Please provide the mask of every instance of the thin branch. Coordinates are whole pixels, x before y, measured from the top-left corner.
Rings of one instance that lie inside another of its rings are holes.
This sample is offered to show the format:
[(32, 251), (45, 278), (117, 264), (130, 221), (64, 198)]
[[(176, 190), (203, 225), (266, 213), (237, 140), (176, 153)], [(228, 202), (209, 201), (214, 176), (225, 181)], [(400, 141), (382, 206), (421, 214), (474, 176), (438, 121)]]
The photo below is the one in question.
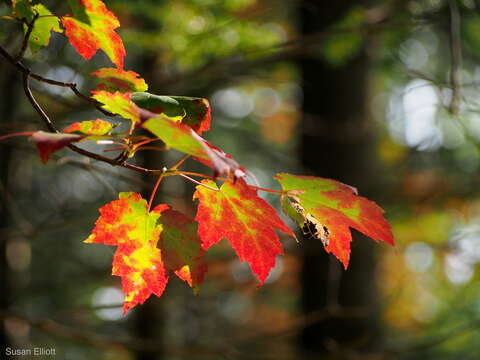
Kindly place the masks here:
[(189, 176), (182, 173), (180, 173), (176, 174), (200, 186), (202, 186), (213, 191), (219, 191), (219, 189), (217, 189), (202, 183), (190, 177)]
[[(194, 172), (184, 171), (174, 171), (168, 170), (167, 173), (171, 173), (168, 175), (179, 175), (185, 177), (184, 175), (190, 176), (194, 176), (213, 180), (227, 181), (231, 179), (229, 179), (221, 177), (216, 177), (209, 175)], [(281, 191), (261, 187), (249, 184), (246, 185), (256, 190), (282, 195), (284, 193)], [(191, 177), (187, 179), (191, 180)]]
[(275, 190), (261, 187), (248, 184), (249, 187), (259, 191), (269, 192), (270, 193), (282, 195), (285, 192), (281, 191)]
[(181, 158), (178, 162), (171, 167), (170, 166), (170, 170), (175, 170), (179, 168), (177, 167), (179, 167), (187, 160), (192, 156), (190, 155), (185, 155), (185, 156)]
[(35, 110), (40, 116), (47, 127), (50, 131), (55, 133), (59, 133), (59, 132), (55, 127), (51, 120), (38, 103), (33, 95), (30, 88), (29, 81), (30, 73), (28, 72), (24, 72), (23, 75), (23, 85), (24, 91), (28, 99), (32, 106)]
[(46, 78), (38, 74), (34, 73), (20, 61), (19, 61), (12, 56), (0, 45), (0, 55), (2, 56), (11, 64), (24, 74), (29, 74), (30, 77), (38, 81), (52, 85), (70, 88), (73, 93), (78, 97), (94, 106), (97, 110), (108, 116), (112, 117), (116, 116), (116, 115), (102, 108), (100, 103), (93, 99), (81, 93), (78, 89), (75, 83), (66, 82), (62, 82), (51, 79)]
[(159, 186), (165, 175), (163, 172), (158, 178), (152, 191), (148, 204), (148, 211), (150, 211), (154, 199)]
[[(59, 133), (59, 132), (54, 125), (48, 116), (36, 100), (30, 88), (29, 83), (29, 77), (32, 75), (28, 72), (23, 72), (23, 83), (24, 91), (29, 101), (35, 110), (40, 116), (47, 127), (50, 131), (55, 133)], [(67, 146), (72, 150), (80, 154), (91, 158), (100, 161), (108, 163), (112, 165), (119, 165), (136, 171), (145, 172), (146, 169), (141, 168), (124, 163), (123, 157), (119, 158), (113, 159), (96, 154), (78, 147), (71, 144)]]
[(34, 135), (32, 134), (36, 132), (34, 131), (23, 131), (21, 132), (13, 133), (0, 136), (0, 141), (2, 141), (10, 138), (22, 136), (29, 136)]
[(39, 18), (39, 13), (36, 13), (30, 23), (26, 22), (27, 26), (27, 30), (25, 34), (21, 49), (20, 49), (19, 53), (16, 58), (16, 62), (18, 62), (22, 60), (25, 54), (32, 31), (33, 31), (36, 20)]
[(450, 79), (452, 88), (452, 96), (450, 104), (450, 112), (454, 115), (458, 114), (461, 101), (461, 76), (462, 58), (461, 41), (460, 28), (461, 24), (460, 13), (458, 7), (457, 0), (449, 0), (450, 18), (450, 41), (451, 63)]
[(159, 151), (164, 151), (168, 149), (166, 146), (143, 146), (136, 149), (135, 152), (148, 150)]

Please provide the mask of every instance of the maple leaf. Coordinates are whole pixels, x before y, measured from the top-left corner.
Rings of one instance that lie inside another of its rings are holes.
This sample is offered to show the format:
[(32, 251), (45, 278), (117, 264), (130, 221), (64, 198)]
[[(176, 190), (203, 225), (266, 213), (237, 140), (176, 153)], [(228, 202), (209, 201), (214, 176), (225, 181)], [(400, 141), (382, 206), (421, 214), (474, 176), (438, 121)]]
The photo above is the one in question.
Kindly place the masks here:
[(65, 16), (61, 18), (62, 23), (65, 29), (65, 33), (72, 45), (83, 58), (88, 60), (100, 49), (104, 51), (110, 59), (119, 69), (123, 69), (124, 59), (126, 52), (121, 38), (114, 30), (120, 26), (118, 19), (112, 12), (108, 10), (103, 1), (99, 0), (69, 0), (70, 7), (72, 8), (74, 16)]
[(145, 92), (132, 93), (132, 101), (139, 107), (157, 114), (161, 114), (172, 119), (173, 121), (177, 121), (189, 126), (199, 134), (210, 129), (211, 117), (211, 110), (208, 100), (204, 98), (196, 98), (180, 96), (164, 96), (156, 95)]
[(117, 246), (112, 265), (112, 274), (122, 278), (122, 289), (125, 294), (124, 307), (124, 314), (135, 305), (142, 304), (152, 293), (159, 297), (163, 292), (168, 280), (168, 276), (162, 258), (162, 252), (157, 246), (162, 230), (162, 225), (157, 223), (161, 213), (165, 208), (164, 204), (157, 206), (153, 211), (149, 212), (147, 203), (138, 193), (119, 193), (119, 200), (112, 201), (99, 209), (100, 215), (91, 234), (84, 242), (89, 243), (101, 243), (107, 245)]
[(144, 79), (140, 78), (138, 74), (133, 71), (129, 71), (121, 70), (117, 68), (102, 68), (90, 74), (100, 79), (101, 81), (97, 87), (98, 90), (106, 90), (112, 92), (117, 90), (123, 92), (134, 92), (145, 91), (149, 88)]
[(91, 120), (73, 123), (63, 130), (64, 133), (68, 133), (77, 132), (87, 135), (101, 136), (109, 133), (113, 126), (112, 124), (106, 121), (99, 119)]
[(141, 111), (131, 100), (131, 93), (122, 93), (118, 91), (112, 93), (108, 91), (102, 90), (96, 90), (91, 92), (92, 94), (92, 98), (103, 104), (103, 108), (126, 119), (128, 119), (134, 122), (140, 122), (141, 115)]
[(47, 163), (52, 153), (53, 153), (65, 147), (74, 142), (78, 142), (85, 138), (84, 136), (72, 134), (52, 133), (41, 131), (36, 131), (30, 136), (30, 140), (36, 143), (37, 149), (39, 153), (41, 161), (44, 163)]
[(243, 179), (239, 179), (234, 183), (225, 181), (219, 190), (214, 181), (206, 180), (201, 182), (219, 191), (214, 191), (203, 186), (197, 186), (194, 195), (194, 199), (199, 199), (197, 214), (195, 218), (199, 225), (198, 233), (201, 239), (203, 248), (206, 249), (224, 238), (228, 239), (241, 261), (247, 261), (262, 285), (275, 264), (276, 256), (284, 253), (275, 229), (292, 236), (295, 236), (288, 226), (279, 218), (274, 208), (258, 196), (256, 191), (247, 185)]
[[(31, 5), (29, 0), (21, 0), (17, 1), (12, 1), (14, 16), (18, 18), (23, 19), (30, 23), (36, 15), (40, 16), (36, 20), (32, 31), (29, 38), (28, 44), (32, 54), (35, 54), (40, 48), (49, 44), (51, 35), (51, 31), (59, 32), (59, 33), (63, 32), (60, 26), (59, 18), (55, 16), (42, 4)], [(28, 26), (24, 24), (24, 31), (28, 31)]]
[[(92, 121), (85, 121), (71, 124), (70, 126), (65, 129), (65, 133), (54, 133), (41, 131), (29, 132), (8, 135), (0, 138), (7, 138), (13, 136), (31, 135), (28, 139), (36, 143), (40, 158), (43, 163), (47, 163), (51, 155), (55, 152), (75, 142), (85, 141), (89, 140), (94, 141), (112, 138), (112, 136), (106, 136), (101, 133), (109, 132), (106, 128), (111, 129), (112, 125), (109, 123), (99, 119)], [(71, 132), (79, 132), (84, 135), (75, 134), (71, 134)]]
[(196, 133), (189, 127), (179, 122), (172, 121), (168, 118), (161, 116), (156, 116), (152, 113), (153, 116), (141, 124), (143, 127), (151, 132), (163, 141), (170, 147), (191, 155), (197, 160), (214, 169), (215, 176), (219, 175), (228, 176), (232, 175), (236, 178), (241, 177), (245, 175), (245, 169), (238, 164), (232, 157), (224, 152), (220, 149), (210, 144)]
[(383, 210), (372, 201), (357, 195), (354, 188), (334, 180), (308, 176), (300, 176), (281, 173), (275, 177), (280, 183), (285, 193), (282, 197), (282, 207), (289, 216), (298, 223), (300, 227), (322, 241), (327, 252), (334, 254), (343, 264), (346, 270), (348, 266), (350, 255), (351, 232), (349, 228), (354, 228), (376, 241), (383, 241), (394, 246), (393, 236), (390, 226), (383, 215)]
[(182, 213), (172, 209), (167, 209), (162, 212), (159, 222), (163, 225), (163, 230), (161, 237), (160, 247), (164, 257), (165, 265), (168, 270), (174, 271), (177, 276), (188, 283), (197, 292), (200, 284), (203, 282), (204, 276), (207, 270), (207, 265), (205, 261), (205, 250), (201, 247), (201, 243), (198, 234), (198, 226), (196, 222)]
[(115, 200), (105, 205), (99, 209), (101, 215), (97, 220), (91, 235), (84, 241), (88, 243), (99, 243), (107, 245), (117, 246), (112, 263), (112, 274), (122, 278), (122, 289), (125, 294), (124, 307), (124, 314), (130, 309), (138, 304), (142, 304), (153, 294), (161, 297), (168, 281), (168, 270), (173, 271), (178, 277), (186, 282), (197, 291), (199, 286), (203, 281), (207, 269), (204, 258), (205, 252), (201, 247), (197, 232), (197, 226), (194, 221), (181, 213), (172, 209), (168, 205), (160, 204), (149, 212), (147, 203), (139, 194), (130, 192), (119, 193), (119, 200)]

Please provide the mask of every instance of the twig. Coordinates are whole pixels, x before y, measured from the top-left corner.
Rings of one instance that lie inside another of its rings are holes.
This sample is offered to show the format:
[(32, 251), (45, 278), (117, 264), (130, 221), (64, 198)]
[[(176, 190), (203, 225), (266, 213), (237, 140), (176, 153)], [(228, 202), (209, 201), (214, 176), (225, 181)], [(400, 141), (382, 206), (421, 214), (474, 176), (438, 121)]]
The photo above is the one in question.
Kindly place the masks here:
[[(166, 172), (171, 174), (168, 175), (179, 175), (185, 177), (184, 175), (190, 176), (194, 176), (213, 180), (227, 181), (231, 179), (229, 179), (221, 177), (216, 177), (209, 175), (194, 172), (184, 171), (177, 171), (174, 169), (170, 169)], [(277, 194), (283, 194), (283, 192), (281, 191), (265, 188), (249, 184), (246, 185), (251, 188), (256, 190), (261, 191)], [(193, 180), (189, 177), (188, 178), (189, 180)]]
[[(16, 61), (4, 48), (0, 46), (0, 55), (2, 56), (10, 63), (23, 73), (23, 84), (25, 93), (29, 101), (40, 116), (50, 131), (57, 133), (59, 132), (54, 125), (48, 116), (38, 103), (32, 93), (29, 84), (29, 78), (33, 78), (39, 81), (58, 86), (64, 87), (68, 87), (79, 97), (92, 104), (100, 111), (109, 116), (113, 116), (115, 115), (103, 109), (98, 102), (80, 93), (74, 83), (67, 83), (45, 78), (37, 74), (33, 73), (20, 61)], [(120, 166), (139, 172), (146, 174), (155, 174), (160, 172), (163, 170), (150, 170), (137, 166), (128, 164), (125, 162), (128, 155), (124, 151), (120, 155), (113, 159), (99, 155), (70, 144), (68, 147), (72, 150), (80, 154), (96, 160), (108, 163), (114, 166)]]
[[(23, 76), (23, 80), (24, 90), (27, 97), (33, 107), (40, 116), (47, 127), (51, 132), (60, 133), (55, 127), (48, 116), (41, 107), (36, 100), (30, 88), (29, 83), (29, 77), (33, 75), (28, 72), (24, 72)], [(123, 153), (117, 158), (113, 159), (96, 154), (78, 147), (71, 144), (67, 146), (72, 150), (80, 154), (94, 159), (99, 161), (106, 162), (112, 165), (119, 165), (133, 170), (142, 172), (146, 172), (147, 169), (129, 165), (124, 162), (124, 158)]]
[(148, 211), (150, 211), (156, 193), (159, 186), (165, 175), (163, 172), (158, 178), (153, 189), (151, 194), (150, 197), (148, 205)]
[[(99, 110), (108, 115), (114, 115), (103, 109), (97, 101), (88, 97), (78, 91), (75, 83), (67, 83), (45, 78), (39, 75), (34, 73), (20, 61), (13, 58), (4, 48), (0, 46), (0, 55), (13, 65), (23, 73), (23, 83), (24, 91), (28, 99), (32, 106), (42, 119), (45, 124), (50, 131), (55, 133), (59, 133), (52, 121), (36, 100), (30, 88), (29, 79), (33, 78), (39, 81), (53, 85), (64, 87), (68, 87), (79, 97), (93, 104)], [(188, 175), (199, 176), (205, 178), (222, 180), (226, 181), (229, 179), (223, 179), (196, 173), (180, 172), (176, 171), (176, 168), (165, 171), (164, 169), (158, 170), (147, 169), (142, 167), (126, 163), (128, 156), (128, 152), (124, 151), (115, 158), (109, 158), (83, 149), (71, 144), (68, 147), (79, 154), (93, 159), (99, 161), (108, 163), (113, 166), (121, 166), (131, 170), (147, 174), (164, 174), (164, 176), (177, 175), (181, 176), (197, 184), (218, 192), (218, 190), (204, 184), (192, 178)], [(281, 194), (283, 192), (249, 185), (258, 190)], [(132, 126), (129, 132), (132, 132), (134, 127)], [(176, 166), (181, 165), (186, 158)]]
[(97, 110), (108, 116), (112, 117), (116, 116), (116, 115), (102, 108), (100, 104), (96, 100), (89, 97), (81, 93), (78, 89), (76, 83), (58, 81), (51, 79), (46, 78), (38, 74), (34, 73), (20, 61), (19, 61), (12, 56), (0, 45), (0, 55), (4, 57), (8, 62), (16, 67), (20, 71), (24, 74), (29, 74), (30, 77), (38, 81), (52, 85), (70, 88), (73, 93), (78, 97), (94, 106)]
[(461, 77), (462, 55), (461, 44), (460, 25), (460, 13), (458, 7), (457, 0), (449, 0), (450, 18), (450, 41), (451, 63), (450, 79), (452, 88), (452, 96), (449, 109), (453, 115), (458, 115), (461, 98)]
[[(48, 116), (36, 100), (30, 88), (29, 83), (29, 78), (31, 74), (28, 72), (23, 72), (23, 85), (24, 91), (28, 99), (32, 106), (35, 110), (40, 116), (47, 127), (50, 131), (55, 133), (59, 133), (59, 132), (54, 125)], [(106, 162), (112, 165), (120, 165), (128, 168), (128, 164), (119, 163), (117, 159), (113, 159), (102, 156), (88, 151), (73, 145), (67, 145), (70, 149), (82, 155), (87, 156), (96, 160)]]
[(278, 194), (282, 195), (284, 193), (281, 191), (275, 190), (261, 187), (248, 184), (249, 187), (259, 191), (262, 191), (271, 193)]
[(48, 116), (41, 107), (36, 100), (31, 91), (29, 84), (29, 79), (30, 73), (28, 72), (24, 72), (23, 75), (23, 85), (24, 91), (28, 99), (32, 106), (35, 110), (40, 116), (47, 127), (51, 132), (59, 133), (59, 132), (55, 127)]
[(171, 167), (170, 166), (170, 170), (175, 170), (179, 168), (183, 163), (191, 157), (191, 155), (185, 155), (185, 156), (181, 158), (178, 162)]
[(204, 187), (209, 189), (213, 191), (219, 191), (219, 189), (214, 188), (208, 185), (202, 183), (188, 176), (183, 173), (179, 173), (176, 175), (178, 175), (196, 184)]
[(27, 26), (27, 30), (25, 34), (21, 49), (20, 49), (19, 53), (16, 58), (16, 62), (18, 62), (22, 60), (25, 54), (26, 50), (28, 46), (28, 43), (36, 21), (39, 17), (39, 13), (36, 13), (30, 23), (26, 22)]

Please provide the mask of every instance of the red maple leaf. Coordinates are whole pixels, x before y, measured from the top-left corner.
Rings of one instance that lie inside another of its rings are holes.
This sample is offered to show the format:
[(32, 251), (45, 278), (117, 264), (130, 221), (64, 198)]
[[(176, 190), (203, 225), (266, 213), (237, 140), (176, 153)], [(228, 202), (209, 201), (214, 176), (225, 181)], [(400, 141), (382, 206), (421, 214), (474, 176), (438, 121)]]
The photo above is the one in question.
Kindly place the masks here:
[(86, 138), (84, 136), (72, 134), (52, 133), (41, 131), (37, 131), (30, 136), (30, 140), (36, 143), (37, 149), (39, 153), (41, 161), (45, 164), (53, 153), (71, 144), (71, 143), (80, 141)]
[[(238, 179), (235, 183), (225, 182), (219, 190), (214, 182), (206, 179), (202, 183), (211, 187), (197, 186), (193, 199), (199, 199), (198, 209), (196, 219), (199, 225), (199, 233), (203, 248), (206, 249), (224, 238), (228, 240), (240, 259), (249, 263), (252, 270), (257, 276), (262, 285), (270, 271), (274, 267), (276, 256), (284, 253), (275, 229), (290, 235), (295, 236), (288, 226), (279, 218), (274, 208), (258, 196), (256, 191), (247, 185), (243, 179)], [(218, 189), (216, 192), (210, 188)]]
[(65, 16), (61, 18), (62, 23), (65, 29), (65, 33), (72, 45), (83, 58), (89, 60), (100, 48), (104, 51), (110, 59), (119, 69), (123, 68), (126, 52), (121, 38), (114, 30), (120, 26), (118, 19), (112, 12), (108, 10), (103, 1), (99, 0), (69, 0), (74, 16)]
[(163, 204), (157, 206), (153, 211), (149, 211), (147, 203), (138, 193), (120, 193), (119, 198), (100, 208), (100, 215), (91, 234), (84, 242), (117, 246), (112, 263), (112, 274), (122, 278), (122, 289), (125, 294), (124, 307), (124, 314), (135, 305), (144, 303), (151, 295), (161, 296), (168, 281), (168, 270), (174, 271), (181, 279), (187, 281), (196, 291), (202, 281), (206, 270), (206, 265), (204, 261), (204, 252), (200, 246), (200, 242), (196, 233), (196, 224), (184, 215)]
[(127, 71), (116, 68), (101, 68), (92, 73), (91, 75), (96, 77), (100, 80), (96, 90), (106, 90), (112, 92), (118, 91), (125, 92), (145, 91), (149, 88), (144, 79), (139, 77), (139, 74), (131, 70)]

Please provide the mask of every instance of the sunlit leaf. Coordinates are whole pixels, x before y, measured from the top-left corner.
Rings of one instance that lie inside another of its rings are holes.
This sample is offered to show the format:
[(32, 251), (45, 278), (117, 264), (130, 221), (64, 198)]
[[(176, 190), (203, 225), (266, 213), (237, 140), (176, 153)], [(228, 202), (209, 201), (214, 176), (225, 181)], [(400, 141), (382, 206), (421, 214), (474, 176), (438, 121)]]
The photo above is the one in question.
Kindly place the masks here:
[(63, 130), (64, 133), (69, 133), (78, 132), (87, 135), (94, 135), (99, 136), (103, 135), (108, 134), (113, 127), (112, 123), (99, 119), (91, 120), (73, 123)]
[(112, 274), (122, 278), (122, 289), (125, 294), (124, 307), (124, 314), (135, 305), (144, 303), (151, 294), (161, 296), (169, 279), (162, 258), (162, 252), (157, 246), (162, 230), (162, 225), (158, 223), (161, 212), (166, 209), (166, 205), (159, 205), (153, 211), (149, 212), (147, 202), (137, 193), (120, 193), (118, 199), (100, 208), (100, 215), (91, 234), (84, 242), (91, 243), (101, 243), (107, 245), (117, 246), (113, 260), (112, 269)]
[(249, 187), (243, 179), (238, 179), (235, 183), (226, 182), (218, 189), (215, 182), (205, 179), (202, 183), (219, 191), (215, 191), (204, 186), (197, 186), (193, 199), (199, 199), (198, 209), (196, 217), (203, 248), (207, 249), (222, 239), (228, 239), (241, 261), (247, 261), (262, 285), (270, 271), (275, 265), (275, 260), (277, 255), (283, 254), (283, 250), (275, 230), (294, 236), (292, 232), (278, 216), (274, 208), (258, 196), (256, 190)]
[(180, 121), (194, 130), (200, 135), (205, 131), (209, 130), (211, 119), (211, 110), (208, 100), (204, 98), (196, 98), (180, 96), (164, 96), (156, 95), (144, 92), (140, 92), (132, 94), (132, 101), (141, 108), (148, 110), (154, 113), (161, 114), (175, 121)]
[(103, 104), (103, 108), (126, 119), (132, 120), (134, 122), (140, 122), (140, 110), (131, 100), (131, 93), (122, 93), (117, 91), (113, 93), (103, 90), (96, 90), (92, 92), (92, 98)]
[(333, 180), (315, 177), (292, 175), (280, 172), (275, 178), (280, 182), (285, 193), (282, 197), (282, 206), (285, 212), (295, 220), (304, 231), (319, 239), (324, 243), (326, 251), (334, 254), (343, 264), (346, 270), (348, 266), (350, 255), (350, 244), (352, 239), (350, 228), (354, 228), (376, 241), (383, 241), (394, 246), (393, 237), (390, 226), (383, 215), (383, 210), (372, 201), (357, 195), (354, 188)]
[(140, 78), (136, 72), (123, 70), (115, 68), (101, 68), (91, 74), (101, 80), (97, 88), (99, 90), (106, 90), (112, 92), (118, 91), (123, 92), (132, 92), (145, 91), (149, 88), (144, 79)]
[(112, 12), (108, 10), (103, 1), (99, 0), (67, 0), (73, 11), (73, 16), (66, 16), (62, 17), (62, 23), (65, 29), (65, 33), (72, 45), (82, 57), (88, 60), (100, 49), (104, 51), (113, 63), (121, 70), (124, 64), (124, 57), (126, 53), (123, 43), (119, 35), (114, 30), (120, 26), (118, 19)]
[[(14, 14), (17, 18), (25, 19), (27, 22), (31, 22), (36, 14), (39, 16), (36, 20), (32, 31), (30, 35), (28, 44), (32, 54), (35, 54), (40, 48), (49, 44), (52, 31), (59, 32), (64, 32), (60, 27), (60, 22), (58, 17), (53, 15), (43, 4), (38, 4), (31, 6), (30, 1), (22, 0), (20, 1), (12, 1)], [(27, 31), (28, 27), (24, 24), (24, 30)]]
[(163, 141), (170, 147), (193, 156), (198, 160), (208, 166), (213, 168), (215, 176), (219, 175), (226, 176), (241, 177), (245, 175), (244, 168), (239, 165), (232, 157), (224, 152), (220, 149), (210, 144), (193, 131), (191, 128), (181, 123), (172, 121), (168, 118), (161, 116), (155, 116), (145, 121), (142, 126), (151, 132)]

